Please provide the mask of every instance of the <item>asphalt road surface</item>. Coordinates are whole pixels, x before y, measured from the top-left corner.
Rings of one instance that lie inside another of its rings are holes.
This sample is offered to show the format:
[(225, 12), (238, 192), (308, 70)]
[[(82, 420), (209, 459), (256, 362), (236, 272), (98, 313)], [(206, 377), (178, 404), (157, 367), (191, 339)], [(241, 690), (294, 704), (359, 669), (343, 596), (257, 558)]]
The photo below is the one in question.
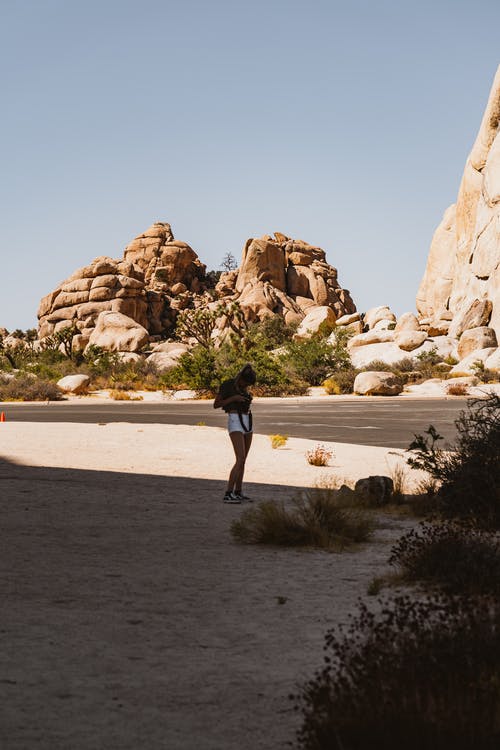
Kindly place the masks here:
[[(401, 448), (407, 448), (415, 433), (421, 433), (432, 423), (447, 442), (453, 442), (456, 434), (454, 423), (460, 411), (467, 407), (464, 399), (411, 399), (392, 397), (334, 401), (312, 400), (307, 402), (291, 399), (259, 401), (253, 404), (254, 430), (262, 434), (278, 433), (315, 440)], [(5, 413), (6, 421), (96, 423), (116, 422), (181, 424), (194, 425), (201, 422), (209, 426), (225, 427), (225, 416), (220, 410), (214, 411), (211, 401), (196, 401), (177, 403), (120, 402), (116, 403), (89, 401), (84, 403), (67, 402), (59, 403), (24, 404), (0, 403), (0, 410)]]

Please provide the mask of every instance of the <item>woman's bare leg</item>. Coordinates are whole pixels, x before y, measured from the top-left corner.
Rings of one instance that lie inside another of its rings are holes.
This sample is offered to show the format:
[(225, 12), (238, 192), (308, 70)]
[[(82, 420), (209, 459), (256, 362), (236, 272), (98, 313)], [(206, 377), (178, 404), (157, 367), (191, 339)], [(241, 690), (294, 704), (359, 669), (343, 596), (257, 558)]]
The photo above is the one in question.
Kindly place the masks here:
[(247, 437), (241, 432), (234, 431), (229, 434), (233, 447), (236, 459), (229, 476), (227, 491), (241, 491), (242, 482), (244, 471), (247, 452), (245, 437)]
[[(244, 439), (245, 453), (245, 462), (250, 449), (252, 441), (253, 432), (243, 434)], [(236, 484), (235, 490), (241, 494), (242, 488), (243, 476), (244, 472), (245, 464), (244, 464), (239, 485)]]

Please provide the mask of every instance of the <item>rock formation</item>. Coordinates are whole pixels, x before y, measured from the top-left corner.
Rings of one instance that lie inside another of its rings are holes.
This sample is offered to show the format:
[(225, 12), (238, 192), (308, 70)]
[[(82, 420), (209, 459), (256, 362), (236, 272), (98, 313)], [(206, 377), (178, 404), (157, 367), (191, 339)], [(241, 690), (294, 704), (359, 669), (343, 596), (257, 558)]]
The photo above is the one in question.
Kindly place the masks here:
[(122, 261), (102, 256), (77, 271), (41, 300), (39, 311), (39, 337), (43, 338), (72, 324), (78, 331), (73, 343), (75, 349), (84, 349), (89, 343), (118, 351), (137, 351), (151, 338), (166, 338), (173, 333), (179, 310), (213, 305), (214, 293), (221, 302), (239, 302), (247, 321), (254, 322), (275, 314), (281, 315), (286, 322), (301, 321), (307, 316), (312, 329), (326, 319), (333, 323), (339, 317), (354, 313), (356, 309), (348, 291), (341, 288), (337, 279), (337, 270), (328, 264), (323, 250), (279, 233), (257, 239), (249, 239), (245, 245), (240, 268), (222, 274), (215, 290), (210, 290), (205, 267), (189, 244), (175, 239), (169, 223), (157, 222), (126, 246)]
[(491, 328), (496, 336), (487, 333), (484, 341), (500, 340), (500, 85), (500, 70), (499, 66), (491, 91), (480, 129), (466, 164), (456, 203), (448, 208), (433, 237), (426, 269), (417, 296), (417, 307), (421, 325), (431, 332), (438, 332), (458, 339), (471, 329)]

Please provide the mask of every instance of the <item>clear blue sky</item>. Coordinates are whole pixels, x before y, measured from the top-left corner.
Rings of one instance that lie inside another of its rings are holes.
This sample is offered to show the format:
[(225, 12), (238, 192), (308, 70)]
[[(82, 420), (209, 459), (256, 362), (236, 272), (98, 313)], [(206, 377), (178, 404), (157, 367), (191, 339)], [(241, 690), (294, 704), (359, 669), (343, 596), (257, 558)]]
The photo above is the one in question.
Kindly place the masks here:
[(119, 258), (129, 241), (156, 220), (170, 221), (176, 238), (189, 242), (209, 268), (217, 268), (228, 250), (239, 259), (246, 238), (276, 231), (322, 246), (360, 310), (386, 302), (398, 313), (413, 309), (431, 238), (445, 208), (455, 200), (465, 161), (478, 129), (499, 58), (500, 5), (497, 0), (382, 0), (174, 0), (0, 0), (0, 44), (2, 95), (0, 126), (1, 170), (1, 262), (0, 327), (35, 327), (39, 299), (75, 270), (101, 254)]

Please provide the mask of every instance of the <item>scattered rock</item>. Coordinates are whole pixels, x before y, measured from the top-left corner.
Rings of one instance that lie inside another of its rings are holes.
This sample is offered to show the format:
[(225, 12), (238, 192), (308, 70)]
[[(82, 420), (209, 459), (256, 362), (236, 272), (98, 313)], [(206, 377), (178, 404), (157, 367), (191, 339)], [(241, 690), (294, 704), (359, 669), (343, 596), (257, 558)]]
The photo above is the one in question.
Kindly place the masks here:
[(378, 507), (387, 504), (391, 501), (394, 489), (393, 481), (390, 477), (384, 476), (368, 476), (370, 477), (359, 479), (356, 483), (354, 489), (356, 496), (362, 500), (362, 502), (370, 507)]
[(57, 382), (57, 386), (64, 392), (69, 393), (80, 394), (86, 392), (87, 389), (90, 382), (90, 376), (83, 374), (72, 374), (64, 377)]
[(354, 384), (354, 393), (361, 395), (386, 395), (388, 396), (400, 394), (403, 390), (403, 384), (401, 380), (391, 372), (375, 371), (360, 372), (356, 377)]

